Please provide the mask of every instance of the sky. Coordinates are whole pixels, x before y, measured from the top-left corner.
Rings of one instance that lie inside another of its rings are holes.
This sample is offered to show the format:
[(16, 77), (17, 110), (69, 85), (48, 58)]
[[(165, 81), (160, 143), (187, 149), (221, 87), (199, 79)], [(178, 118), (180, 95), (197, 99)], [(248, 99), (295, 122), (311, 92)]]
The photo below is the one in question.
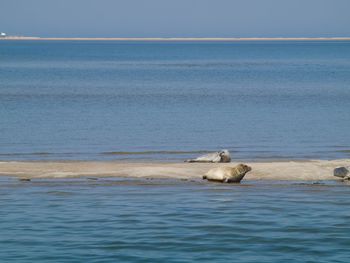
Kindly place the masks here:
[(0, 31), (12, 35), (48, 37), (341, 37), (350, 36), (350, 0), (0, 0)]

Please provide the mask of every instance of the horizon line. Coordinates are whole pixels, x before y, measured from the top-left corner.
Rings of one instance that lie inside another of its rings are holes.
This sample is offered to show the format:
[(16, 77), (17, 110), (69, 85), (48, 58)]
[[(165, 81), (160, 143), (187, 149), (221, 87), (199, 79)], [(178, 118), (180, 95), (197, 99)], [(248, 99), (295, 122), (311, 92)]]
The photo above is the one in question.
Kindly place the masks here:
[(14, 36), (7, 36), (3, 37), (0, 37), (0, 40), (74, 40), (80, 41), (87, 40), (95, 40), (118, 41), (299, 41), (318, 41), (323, 40), (346, 41), (350, 41), (350, 37), (52, 37)]

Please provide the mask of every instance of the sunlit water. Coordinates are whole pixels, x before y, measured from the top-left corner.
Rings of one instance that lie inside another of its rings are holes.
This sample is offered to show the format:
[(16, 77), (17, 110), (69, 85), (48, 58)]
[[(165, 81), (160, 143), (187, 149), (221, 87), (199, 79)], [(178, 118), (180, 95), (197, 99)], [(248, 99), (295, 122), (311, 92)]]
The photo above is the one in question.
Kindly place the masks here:
[(272, 262), (349, 262), (350, 230), (349, 194), (350, 186), (340, 182), (265, 182), (245, 181), (240, 185), (230, 185), (210, 183), (199, 181), (108, 179), (91, 180), (85, 179), (35, 180), (31, 182), (20, 182), (15, 179), (3, 177), (0, 180), (0, 262)]
[[(157, 43), (2, 41), (0, 45), (0, 160), (165, 160), (176, 161), (225, 147), (232, 152), (234, 159), (323, 159), (350, 158), (350, 42), (253, 42), (231, 43)], [(245, 181), (240, 185), (213, 184), (200, 181), (116, 179), (88, 179), (34, 180), (30, 182), (20, 182), (12, 178), (0, 177), (0, 262), (273, 262), (349, 262), (350, 232), (349, 185), (341, 182), (263, 182)]]
[(143, 42), (138, 43), (91, 41), (1, 41), (0, 46), (0, 160), (33, 160), (44, 159), (107, 160), (116, 159), (181, 160), (204, 152), (227, 148), (232, 152), (235, 159), (329, 159), (350, 157), (350, 42), (295, 42), (169, 43)]

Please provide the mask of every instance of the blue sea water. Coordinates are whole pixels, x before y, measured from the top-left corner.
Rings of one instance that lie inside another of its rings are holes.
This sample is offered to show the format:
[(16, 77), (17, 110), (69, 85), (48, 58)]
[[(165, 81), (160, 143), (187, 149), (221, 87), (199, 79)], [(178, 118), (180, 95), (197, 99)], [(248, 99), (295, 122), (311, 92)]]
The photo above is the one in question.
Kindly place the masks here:
[[(110, 42), (0, 41), (0, 160), (163, 160), (178, 161), (203, 152), (226, 148), (233, 152), (233, 159), (319, 159), (350, 158), (350, 42), (274, 42), (204, 43)], [(349, 262), (350, 229), (349, 224), (349, 184), (338, 182), (299, 182), (243, 181), (241, 185), (229, 185), (195, 181), (130, 179), (37, 179), (30, 182), (20, 182), (13, 178), (1, 176), (0, 181), (0, 262), (248, 262)]]
[(232, 152), (235, 159), (251, 160), (260, 159), (329, 159), (350, 158), (350, 42), (333, 41), (321, 42), (192, 42), (188, 43), (73, 41), (0, 41), (0, 160), (119, 160), (123, 159), (168, 160), (178, 161), (203, 152), (227, 148)]
[(0, 180), (0, 262), (176, 262), (269, 262), (273, 263), (288, 262), (349, 262), (350, 230), (349, 194), (350, 188), (348, 184), (339, 182), (308, 183), (288, 182), (263, 182), (245, 181), (240, 185), (207, 183), (202, 181), (143, 180), (137, 179), (102, 179), (95, 181), (84, 179), (35, 180), (31, 182), (21, 182), (3, 176)]

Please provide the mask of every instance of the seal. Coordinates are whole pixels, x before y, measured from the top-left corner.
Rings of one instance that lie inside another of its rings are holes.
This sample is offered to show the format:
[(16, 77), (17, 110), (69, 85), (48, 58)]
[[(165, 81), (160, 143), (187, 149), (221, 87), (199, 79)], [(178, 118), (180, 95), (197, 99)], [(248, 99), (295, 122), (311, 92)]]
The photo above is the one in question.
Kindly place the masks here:
[(240, 183), (240, 182), (246, 174), (247, 173), (252, 170), (252, 168), (244, 164), (240, 164), (234, 167), (224, 167), (214, 168), (208, 171), (203, 177), (203, 179), (207, 179), (209, 181), (213, 181), (225, 183)]
[(198, 158), (186, 160), (185, 162), (189, 162), (191, 163), (195, 162), (210, 163), (229, 163), (231, 160), (230, 154), (228, 150), (225, 149), (217, 152), (204, 155), (198, 157)]
[(22, 181), (28, 182), (32, 180), (29, 178), (20, 178), (17, 180)]
[(349, 172), (350, 167), (338, 167), (334, 169), (333, 174), (334, 176), (339, 177), (343, 179), (348, 180), (350, 179), (350, 170)]

